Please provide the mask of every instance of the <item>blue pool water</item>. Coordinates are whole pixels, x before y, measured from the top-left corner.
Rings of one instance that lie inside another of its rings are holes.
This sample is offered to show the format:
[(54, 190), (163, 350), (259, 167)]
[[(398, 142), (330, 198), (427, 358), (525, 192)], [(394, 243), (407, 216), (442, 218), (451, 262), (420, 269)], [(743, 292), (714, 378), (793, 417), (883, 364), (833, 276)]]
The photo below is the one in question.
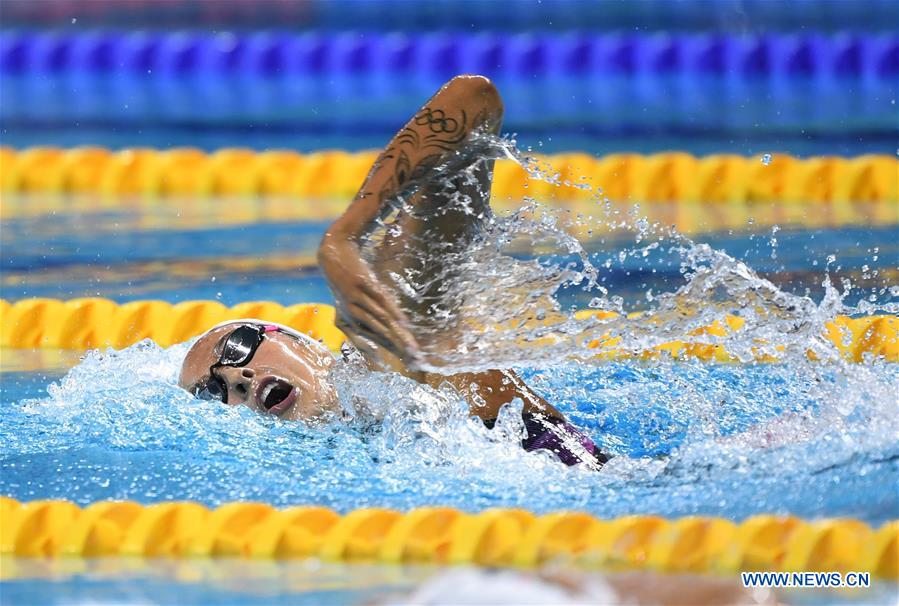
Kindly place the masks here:
[(48, 561), (21, 559), (3, 561), (4, 566), (14, 567), (16, 578), (4, 581), (0, 595), (0, 604), (68, 605), (73, 604), (208, 604), (218, 606), (295, 605), (322, 606), (369, 603), (373, 599), (383, 599), (406, 592), (437, 571), (432, 567), (376, 566), (356, 563), (351, 565), (303, 561), (267, 562), (215, 560), (145, 561), (137, 565), (126, 560), (110, 560)]
[[(226, 305), (255, 300), (268, 300), (288, 305), (300, 302), (334, 302), (314, 261), (315, 251), (328, 223), (293, 220), (222, 224), (219, 215), (208, 212), (216, 204), (187, 201), (180, 207), (173, 204), (109, 211), (95, 206), (88, 212), (64, 211), (4, 220), (1, 280), (2, 297), (12, 301), (28, 297), (74, 298), (98, 295), (122, 302), (145, 299), (159, 299), (174, 302), (198, 299), (218, 300)], [(883, 304), (897, 299), (887, 287), (899, 283), (899, 240), (894, 226), (855, 226), (836, 228), (809, 228), (787, 224), (780, 228), (747, 226), (739, 231), (715, 231), (713, 225), (696, 238), (742, 261), (783, 290), (820, 300), (825, 267), (836, 284), (848, 278), (853, 286), (844, 299), (849, 306), (873, 295)], [(582, 240), (593, 264), (603, 267), (603, 285), (623, 298), (633, 310), (647, 306), (646, 291), (666, 292), (684, 281), (675, 255), (656, 253), (648, 257), (629, 255), (621, 262), (619, 254), (635, 249), (633, 232), (628, 230)], [(580, 289), (563, 287), (559, 294), (563, 304), (585, 308), (590, 297)], [(241, 212), (250, 217), (265, 212), (265, 200), (240, 201)], [(535, 256), (528, 249), (514, 252), (520, 258)], [(295, 201), (297, 207), (315, 202)], [(27, 200), (17, 203), (28, 209)], [(828, 255), (836, 258), (828, 265)]]
[[(0, 98), (0, 118), (5, 144), (20, 147), (51, 144), (60, 146), (97, 145), (118, 148), (136, 145), (165, 148), (187, 146), (210, 150), (236, 145), (258, 149), (283, 148), (310, 151), (331, 148), (358, 150), (381, 148), (407, 116), (444, 81), (443, 74), (400, 76), (389, 79), (364, 76), (206, 79), (179, 76), (130, 80), (108, 75), (45, 75), (38, 77), (5, 76)], [(675, 76), (655, 76), (649, 79), (609, 74), (600, 83), (585, 77), (498, 78), (506, 106), (506, 132), (516, 133), (537, 151), (548, 153), (575, 150), (596, 154), (681, 150), (703, 156), (726, 149), (749, 155), (775, 151), (806, 156), (818, 154), (852, 155), (895, 153), (895, 83), (891, 78), (876, 81), (838, 80), (825, 83), (802, 78), (774, 87), (765, 79), (732, 81), (725, 77), (698, 79), (685, 84)]]
[[(422, 599), (414, 599), (416, 587), (442, 577), (443, 599), (449, 580), (456, 595), (483, 595), (485, 585), (506, 604), (535, 603), (556, 603), (537, 599), (533, 594), (535, 586), (545, 599), (546, 587), (554, 587), (558, 596), (559, 585), (547, 585), (547, 579), (532, 571), (475, 570), (456, 567), (451, 571), (431, 566), (372, 565), (363, 563), (337, 564), (313, 561), (193, 560), (153, 560), (136, 563), (129, 560), (20, 560), (3, 564), (16, 566), (20, 578), (4, 581), (0, 604), (29, 604), (42, 605), (147, 603), (154, 604), (209, 604), (219, 606), (297, 605), (320, 606), (381, 603), (396, 604), (420, 604)], [(871, 588), (855, 592), (807, 588), (777, 591), (778, 603), (801, 605), (856, 604), (894, 604), (897, 591), (893, 583), (873, 580)], [(567, 571), (565, 579), (585, 584), (598, 582), (597, 574), (589, 571)], [(644, 583), (666, 583), (666, 574), (643, 579)], [(687, 577), (693, 583), (706, 581), (700, 577)], [(570, 603), (586, 603), (583, 599)]]
[[(163, 349), (146, 341), (120, 352), (91, 352), (75, 365), (74, 359), (5, 350), (0, 415), (0, 493), (21, 499), (68, 498), (82, 504), (110, 498), (151, 502), (188, 499), (211, 505), (236, 500), (258, 500), (281, 506), (315, 502), (343, 512), (362, 506), (412, 507), (437, 504), (473, 511), (495, 506), (522, 507), (539, 512), (576, 508), (606, 517), (635, 513), (718, 515), (737, 520), (759, 512), (787, 512), (807, 517), (848, 515), (876, 524), (896, 516), (899, 505), (899, 432), (896, 397), (899, 383), (894, 365), (882, 363), (809, 362), (799, 333), (782, 363), (719, 364), (653, 361), (606, 362), (544, 357), (516, 364), (529, 383), (616, 457), (600, 472), (566, 468), (547, 455), (523, 453), (517, 442), (522, 427), (511, 409), (491, 432), (467, 417), (465, 404), (455, 394), (427, 389), (397, 376), (373, 374), (342, 364), (333, 378), (350, 419), (315, 428), (259, 416), (245, 409), (197, 401), (174, 384), (186, 345)], [(3, 293), (11, 300), (32, 296), (108, 296), (116, 300), (213, 298), (228, 304), (260, 298), (282, 302), (332, 301), (311, 259), (324, 225), (296, 222), (219, 226), (213, 219), (180, 229), (177, 213), (148, 217), (140, 212), (11, 219), (3, 223)], [(734, 286), (725, 281), (716, 286), (736, 292), (767, 277), (808, 314), (883, 312), (895, 305), (897, 256), (895, 229), (867, 227), (815, 230), (794, 228), (700, 234), (696, 239), (721, 251), (716, 258), (741, 276), (739, 259), (761, 273)], [(632, 230), (584, 241), (586, 258), (599, 270), (598, 281), (630, 309), (659, 310), (659, 295), (687, 297), (690, 306), (725, 310), (740, 300), (690, 291), (684, 262), (701, 274), (703, 265), (676, 247), (657, 247), (644, 256)], [(536, 259), (542, 266), (571, 266), (572, 256), (523, 248), (511, 251), (519, 260)], [(586, 308), (594, 294), (567, 282), (557, 294), (563, 308)], [(821, 287), (827, 274), (843, 291)]]
[(6, 373), (3, 378), (1, 492), (21, 499), (68, 498), (84, 505), (106, 497), (147, 502), (188, 499), (212, 505), (234, 500), (258, 500), (282, 506), (313, 502), (345, 511), (364, 506), (412, 507), (439, 504), (475, 511), (492, 506), (518, 506), (541, 512), (578, 508), (605, 517), (634, 513), (719, 515), (737, 520), (759, 512), (789, 512), (807, 517), (849, 515), (877, 523), (895, 516), (899, 502), (893, 488), (899, 480), (899, 445), (896, 440), (895, 398), (899, 380), (890, 364), (848, 368), (818, 364), (719, 365), (695, 363), (614, 363), (591, 367), (564, 365), (545, 371), (523, 371), (527, 380), (617, 458), (599, 473), (568, 469), (544, 456), (524, 454), (516, 443), (520, 427), (510, 412), (492, 432), (465, 418), (463, 403), (454, 397), (432, 393), (390, 376), (348, 375), (337, 382), (344, 393), (367, 396), (372, 406), (380, 406), (383, 420), (375, 426), (362, 419), (315, 428), (261, 417), (247, 410), (196, 401), (174, 385), (184, 346), (165, 350), (145, 342), (120, 353), (91, 354), (73, 371)]

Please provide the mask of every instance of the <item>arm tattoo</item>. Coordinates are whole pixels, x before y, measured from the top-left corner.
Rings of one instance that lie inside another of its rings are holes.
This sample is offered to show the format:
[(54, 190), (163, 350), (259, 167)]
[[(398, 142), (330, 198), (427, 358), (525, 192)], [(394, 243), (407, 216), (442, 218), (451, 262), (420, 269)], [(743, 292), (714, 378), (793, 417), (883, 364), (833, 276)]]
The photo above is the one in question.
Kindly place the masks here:
[[(462, 109), (459, 116), (448, 115), (446, 111), (425, 106), (412, 120), (413, 125), (427, 128), (428, 132), (422, 133), (408, 125), (403, 128), (378, 158), (372, 171), (372, 175), (390, 161), (395, 160), (393, 174), (383, 185), (377, 197), (382, 203), (400, 193), (406, 185), (421, 180), (436, 166), (440, 163), (446, 152), (454, 151), (469, 134), (468, 114)], [(369, 197), (373, 192), (365, 190), (359, 193), (359, 197)], [(422, 157), (413, 165), (411, 158)]]

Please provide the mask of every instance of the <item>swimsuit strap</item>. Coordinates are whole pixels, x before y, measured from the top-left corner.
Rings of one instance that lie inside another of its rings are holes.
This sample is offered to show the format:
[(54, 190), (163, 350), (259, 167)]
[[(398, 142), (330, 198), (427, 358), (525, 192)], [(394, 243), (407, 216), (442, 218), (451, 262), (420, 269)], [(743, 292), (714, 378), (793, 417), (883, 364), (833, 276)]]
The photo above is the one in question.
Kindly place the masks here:
[(584, 452), (579, 452), (577, 445), (581, 446), (588, 456), (597, 464), (601, 465), (609, 461), (609, 456), (602, 452), (589, 437), (576, 427), (560, 418), (524, 412), (523, 417), (528, 436), (522, 441), (522, 445), (526, 451), (531, 452), (537, 450), (548, 450), (556, 454), (561, 461), (569, 466), (584, 462)]
[[(590, 461), (600, 466), (609, 460), (610, 456), (602, 452), (589, 437), (573, 425), (559, 418), (530, 413), (522, 414), (528, 436), (522, 440), (522, 446), (528, 453), (537, 450), (547, 450), (552, 452), (564, 463), (570, 466), (584, 462), (584, 451), (576, 452), (572, 447), (579, 444), (590, 458)], [(483, 423), (489, 429), (493, 429), (497, 419), (484, 419)]]

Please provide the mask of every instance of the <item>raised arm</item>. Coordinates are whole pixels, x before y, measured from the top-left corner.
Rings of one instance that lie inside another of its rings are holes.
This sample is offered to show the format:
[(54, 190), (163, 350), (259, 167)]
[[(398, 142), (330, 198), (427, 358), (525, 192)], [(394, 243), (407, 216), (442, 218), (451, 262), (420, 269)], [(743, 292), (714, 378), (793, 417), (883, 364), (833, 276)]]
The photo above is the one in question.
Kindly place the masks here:
[[(397, 371), (435, 387), (447, 381), (469, 400), (471, 413), (492, 427), (501, 407), (518, 398), (523, 402), (523, 417), (528, 434), (522, 445), (528, 450), (548, 449), (557, 453), (569, 465), (582, 459), (563, 443), (573, 441), (583, 443), (591, 460), (594, 444), (564, 421), (564, 417), (509, 369), (447, 375), (419, 371), (421, 327), (412, 325), (405, 310), (413, 310), (426, 321), (440, 295), (441, 281), (454, 274), (444, 252), (468, 241), (491, 214), (489, 204), (492, 161), (473, 135), (482, 132), (498, 133), (502, 118), (502, 102), (492, 82), (480, 76), (458, 76), (442, 87), (408, 122), (381, 153), (347, 211), (325, 232), (317, 258), (336, 299), (338, 325), (372, 365)], [(365, 240), (393, 211), (398, 211), (393, 234), (387, 233), (373, 254), (363, 255)], [(440, 276), (439, 280), (424, 280), (413, 296), (401, 295), (389, 276), (409, 275)], [(453, 342), (441, 325), (436, 332), (443, 341), (437, 345), (449, 345)]]
[[(413, 210), (427, 211), (448, 203), (449, 197), (428, 189), (436, 173), (449, 174), (466, 167), (479, 158), (471, 153), (471, 137), (476, 131), (499, 132), (502, 116), (502, 102), (496, 89), (488, 79), (478, 76), (458, 76), (442, 87), (402, 128), (379, 156), (358, 193), (346, 211), (326, 232), (318, 252), (318, 261), (336, 298), (339, 326), (367, 357), (376, 359), (380, 364), (404, 372), (416, 366), (421, 346), (396, 293), (382, 282), (383, 267), (373, 267), (362, 255), (362, 244), (382, 220), (402, 205)], [(486, 212), (489, 208), (489, 172), (492, 167), (483, 161), (477, 172), (478, 187), (473, 187), (470, 198)], [(432, 223), (432, 228), (439, 230), (433, 237), (446, 240), (468, 225), (467, 218), (451, 213)], [(413, 234), (422, 230), (424, 222), (407, 217), (402, 227), (403, 237), (396, 245), (408, 245)], [(379, 265), (390, 265), (389, 241), (379, 257)]]

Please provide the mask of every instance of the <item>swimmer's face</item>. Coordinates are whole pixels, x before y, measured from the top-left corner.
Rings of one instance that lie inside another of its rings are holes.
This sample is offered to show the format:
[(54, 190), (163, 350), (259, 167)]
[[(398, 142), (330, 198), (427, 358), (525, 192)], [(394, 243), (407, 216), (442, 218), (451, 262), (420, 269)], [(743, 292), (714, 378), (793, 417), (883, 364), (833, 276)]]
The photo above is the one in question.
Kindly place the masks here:
[[(279, 331), (266, 332), (248, 363), (240, 367), (224, 365), (213, 368), (213, 375), (225, 391), (228, 405), (244, 405), (261, 413), (275, 415), (285, 419), (311, 420), (337, 408), (335, 391), (327, 382), (327, 373), (335, 359), (325, 347)], [(248, 323), (236, 323), (219, 327), (201, 336), (190, 349), (182, 366), (179, 382), (181, 387), (196, 395), (210, 384), (210, 367), (219, 363), (227, 339), (239, 327)]]

